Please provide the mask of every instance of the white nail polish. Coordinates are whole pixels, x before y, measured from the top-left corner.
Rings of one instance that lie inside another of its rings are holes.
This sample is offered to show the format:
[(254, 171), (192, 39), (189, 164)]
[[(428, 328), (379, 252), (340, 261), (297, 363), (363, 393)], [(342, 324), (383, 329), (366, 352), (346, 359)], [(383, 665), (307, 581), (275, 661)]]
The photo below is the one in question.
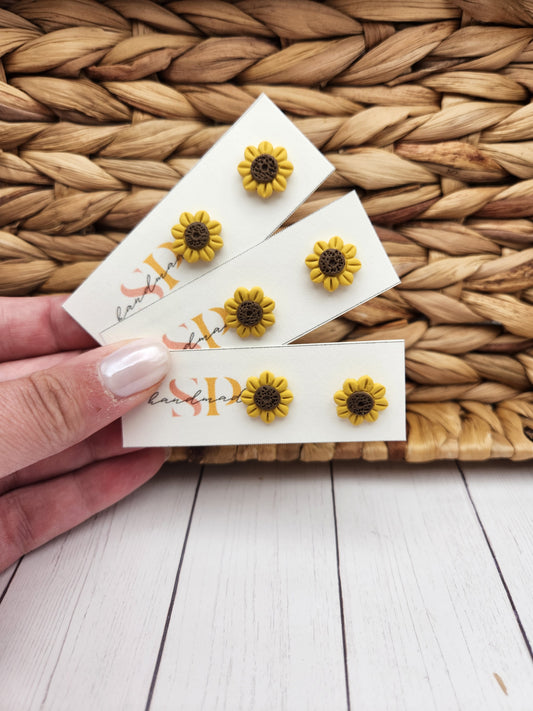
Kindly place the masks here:
[(155, 384), (168, 372), (170, 365), (170, 355), (168, 350), (161, 342), (143, 339), (131, 342), (108, 355), (100, 364), (100, 371), (103, 382), (106, 388), (115, 395), (121, 397), (126, 397), (146, 389)]

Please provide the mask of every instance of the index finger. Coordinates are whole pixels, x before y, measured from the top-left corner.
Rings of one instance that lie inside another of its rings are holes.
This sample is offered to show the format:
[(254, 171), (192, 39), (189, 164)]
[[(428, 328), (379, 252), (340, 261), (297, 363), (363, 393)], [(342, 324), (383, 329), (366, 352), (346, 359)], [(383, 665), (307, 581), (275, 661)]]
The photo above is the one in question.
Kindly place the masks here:
[(88, 348), (97, 345), (93, 338), (61, 307), (68, 295), (51, 295), (31, 297), (0, 297), (0, 362), (50, 354), (63, 351)]

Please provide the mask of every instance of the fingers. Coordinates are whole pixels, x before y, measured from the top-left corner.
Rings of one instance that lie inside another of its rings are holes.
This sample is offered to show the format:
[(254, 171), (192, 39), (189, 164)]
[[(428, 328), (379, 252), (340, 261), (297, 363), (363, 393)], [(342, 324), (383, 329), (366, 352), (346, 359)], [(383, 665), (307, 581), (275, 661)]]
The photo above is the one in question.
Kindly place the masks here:
[(78, 471), (31, 486), (22, 487), (0, 497), (0, 572), (23, 555), (82, 522), (96, 513), (110, 506), (137, 488), (153, 476), (165, 461), (165, 451), (160, 449), (146, 449), (90, 465)]
[(78, 350), (59, 352), (53, 354), (0, 363), (0, 382), (14, 379), (25, 376), (37, 371), (46, 369), (60, 363), (64, 362), (75, 355), (79, 355), (82, 351)]
[(95, 348), (51, 368), (25, 377), (0, 383), (0, 453), (0, 477), (58, 453), (85, 439), (142, 402), (167, 372), (170, 362), (168, 350), (158, 341), (140, 340), (118, 345)]
[(66, 350), (91, 348), (96, 342), (82, 329), (61, 306), (68, 296), (60, 295), (37, 297), (0, 297), (0, 362), (53, 353)]
[(122, 445), (122, 434), (121, 421), (117, 420), (85, 440), (61, 452), (15, 472), (0, 479), (0, 496), (10, 490), (38, 482), (44, 479), (58, 476), (81, 468), (91, 463), (115, 457), (130, 452), (136, 451), (136, 448), (124, 449)]

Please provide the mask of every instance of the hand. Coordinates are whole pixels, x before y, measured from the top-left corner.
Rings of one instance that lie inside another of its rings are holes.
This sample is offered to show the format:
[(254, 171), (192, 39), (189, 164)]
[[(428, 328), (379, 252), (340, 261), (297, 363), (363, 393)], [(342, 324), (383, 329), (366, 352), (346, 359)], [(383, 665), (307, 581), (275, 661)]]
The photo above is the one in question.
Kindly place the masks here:
[(141, 340), (99, 348), (62, 308), (64, 296), (0, 298), (0, 572), (22, 555), (69, 529), (122, 498), (153, 476), (165, 460), (166, 452), (162, 449), (126, 450), (122, 448), (119, 418), (144, 400), (165, 375), (169, 365), (168, 351), (161, 343)]

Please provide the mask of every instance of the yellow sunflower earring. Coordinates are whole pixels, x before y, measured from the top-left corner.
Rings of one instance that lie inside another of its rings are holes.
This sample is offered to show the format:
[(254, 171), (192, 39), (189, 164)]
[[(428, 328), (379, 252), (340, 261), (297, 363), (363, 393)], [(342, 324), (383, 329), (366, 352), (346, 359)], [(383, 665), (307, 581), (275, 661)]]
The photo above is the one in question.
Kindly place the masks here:
[(265, 296), (263, 291), (259, 286), (248, 290), (240, 286), (234, 293), (234, 297), (226, 300), (224, 307), (226, 314), (226, 325), (231, 328), (235, 328), (238, 335), (242, 338), (246, 338), (251, 335), (260, 337), (276, 322), (273, 312), (276, 303), (270, 298)]
[(361, 268), (361, 262), (355, 258), (357, 249), (353, 244), (345, 243), (339, 236), (334, 236), (327, 242), (321, 240), (316, 242), (314, 246), (314, 252), (306, 257), (305, 262), (310, 271), (310, 277), (313, 282), (320, 284), (327, 290), (333, 293), (340, 285), (347, 286), (353, 282), (353, 274)]
[(284, 417), (288, 414), (289, 406), (293, 399), (293, 394), (288, 388), (287, 378), (274, 376), (270, 371), (263, 371), (259, 377), (253, 376), (247, 379), (246, 387), (241, 394), (241, 400), (247, 407), (247, 412), (250, 417), (261, 417), (262, 421), (268, 424), (272, 423), (276, 417)]
[(262, 141), (258, 147), (248, 146), (244, 153), (245, 160), (240, 162), (238, 166), (238, 172), (242, 176), (244, 188), (249, 191), (255, 191), (263, 198), (268, 198), (275, 192), (283, 192), (287, 186), (287, 179), (292, 173), (294, 169), (293, 165), (289, 162), (286, 149), (282, 147), (273, 148), (272, 144), (267, 141)]
[(185, 211), (180, 215), (179, 222), (171, 228), (171, 233), (175, 240), (172, 246), (172, 250), (178, 257), (182, 256), (188, 263), (194, 263), (200, 260), (205, 261), (211, 261), (215, 255), (215, 251), (220, 249), (223, 245), (223, 241), (220, 235), (221, 225), (217, 220), (211, 220), (210, 215), (203, 210), (194, 214)]
[(386, 388), (382, 385), (374, 382), (372, 378), (366, 375), (356, 379), (345, 379), (342, 389), (336, 392), (333, 398), (337, 408), (337, 415), (341, 418), (348, 418), (353, 425), (360, 425), (363, 421), (372, 422), (377, 420), (380, 411), (388, 407), (388, 402), (385, 398)]

